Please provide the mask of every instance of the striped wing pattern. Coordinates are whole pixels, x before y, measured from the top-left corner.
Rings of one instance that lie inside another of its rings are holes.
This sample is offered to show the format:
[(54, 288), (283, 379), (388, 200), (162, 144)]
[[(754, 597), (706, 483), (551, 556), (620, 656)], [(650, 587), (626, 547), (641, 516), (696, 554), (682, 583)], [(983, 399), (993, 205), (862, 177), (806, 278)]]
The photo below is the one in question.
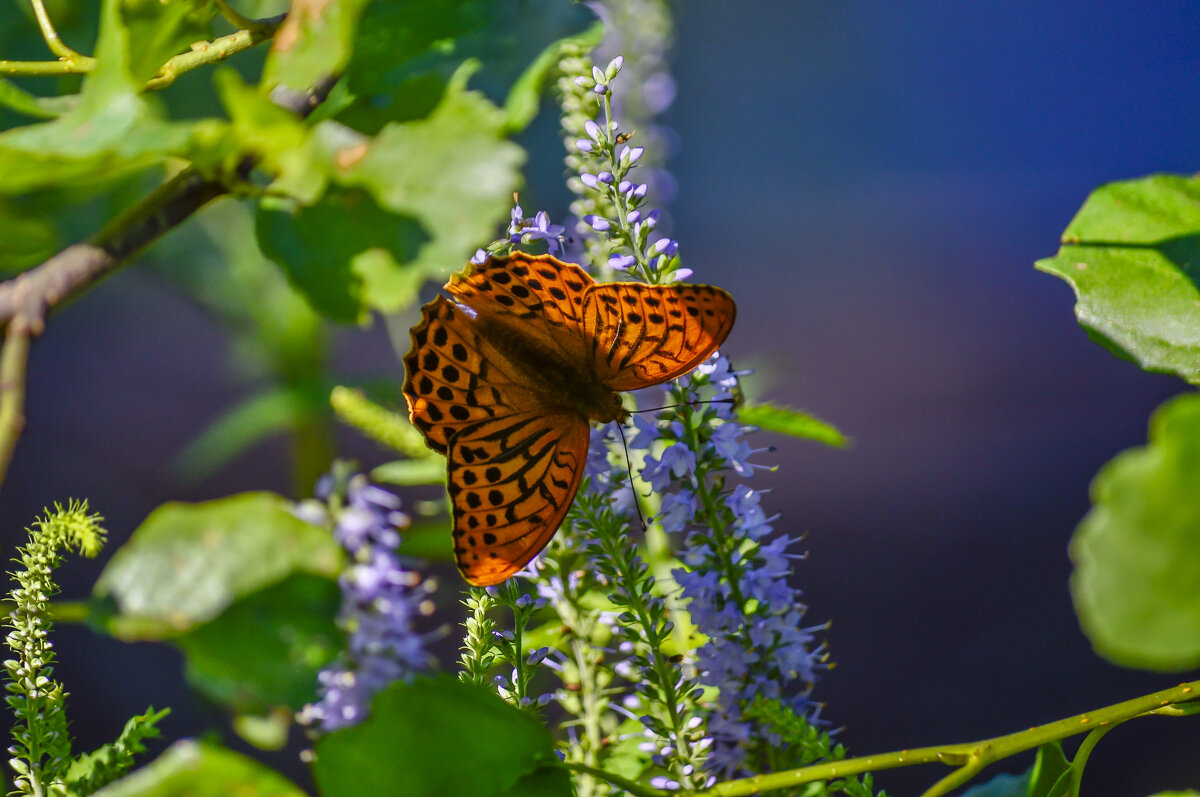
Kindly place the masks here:
[(453, 507), (454, 551), (460, 571), (469, 582), (480, 587), (500, 583), (522, 568), (546, 546), (570, 507), (581, 480), (589, 442), (588, 423), (582, 417), (528, 412), (482, 421), (466, 427), (453, 436), (449, 450), (449, 491)]
[(597, 284), (587, 291), (584, 306), (584, 337), (589, 343), (593, 371), (598, 381), (615, 391), (635, 390), (663, 383), (689, 372), (709, 357), (725, 339), (735, 321), (736, 307), (731, 296), (722, 289), (706, 285), (654, 285), (626, 282)]

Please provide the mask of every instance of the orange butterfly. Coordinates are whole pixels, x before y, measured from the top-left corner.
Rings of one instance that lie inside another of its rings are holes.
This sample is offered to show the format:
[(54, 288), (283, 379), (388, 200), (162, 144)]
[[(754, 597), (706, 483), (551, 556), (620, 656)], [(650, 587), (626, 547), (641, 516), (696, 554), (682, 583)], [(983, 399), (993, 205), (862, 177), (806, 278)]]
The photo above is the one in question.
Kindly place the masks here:
[(547, 545), (571, 506), (581, 480), (589, 444), (589, 422), (623, 421), (629, 417), (618, 392), (655, 386), (693, 370), (722, 343), (733, 325), (737, 308), (728, 292), (706, 285), (654, 285), (630, 282), (598, 283), (577, 265), (517, 252), (504, 258), (493, 258), (450, 279), (445, 288), (453, 299), (439, 296), (423, 308), (421, 321), (411, 330), (412, 348), (404, 358), (407, 374), (403, 387), (412, 420), (431, 448), (448, 456), (448, 489), (453, 508), (453, 543), (457, 565), (467, 581), (480, 587), (501, 582), (522, 568)]

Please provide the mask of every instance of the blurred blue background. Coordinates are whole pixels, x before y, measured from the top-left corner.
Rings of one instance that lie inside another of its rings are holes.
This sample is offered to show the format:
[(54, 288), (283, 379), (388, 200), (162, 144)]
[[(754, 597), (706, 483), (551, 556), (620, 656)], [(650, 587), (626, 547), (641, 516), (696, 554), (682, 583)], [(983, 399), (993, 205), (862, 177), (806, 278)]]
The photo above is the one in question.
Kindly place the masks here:
[[(1187, 678), (1122, 670), (1095, 657), (1075, 620), (1067, 587), (1069, 535), (1088, 507), (1087, 484), (1100, 466), (1123, 448), (1144, 443), (1148, 413), (1184, 385), (1176, 379), (1147, 374), (1091, 343), (1074, 321), (1070, 288), (1031, 265), (1056, 251), (1059, 235), (1094, 186), (1159, 171), (1192, 172), (1200, 160), (1200, 6), (1189, 0), (1132, 4), (1067, 2), (881, 2), (693, 3), (680, 8), (674, 71), (680, 93), (666, 120), (680, 140), (669, 166), (678, 183), (673, 230), (696, 277), (733, 291), (741, 312), (725, 353), (759, 369), (751, 389), (831, 420), (854, 439), (840, 452), (799, 441), (772, 438), (778, 472), (756, 476), (781, 529), (807, 535), (797, 574), (815, 624), (832, 619), (828, 640), (837, 667), (824, 674), (814, 693), (854, 754), (963, 741), (1021, 729), (1134, 696)], [(245, 489), (289, 490), (286, 444), (267, 443), (200, 485), (179, 484), (164, 464), (249, 387), (233, 367), (223, 329), (169, 285), (142, 268), (121, 273), (55, 317), (30, 360), (28, 426), (0, 499), (9, 546), (44, 504), (87, 495), (119, 541), (163, 500), (212, 498)], [(161, 646), (126, 646), (66, 627), (60, 633), (61, 676), (79, 701), (73, 728), (88, 748), (105, 740), (148, 702), (175, 707), (167, 735), (194, 733), (221, 719), (180, 690), (180, 658)], [(1121, 727), (1104, 739), (1083, 783), (1088, 795), (1130, 795), (1200, 785), (1200, 722), (1153, 718)], [(546, 115), (524, 140), (531, 150), (529, 196), (559, 217), (566, 213), (556, 121)], [(382, 326), (339, 336), (334, 359), (338, 375), (402, 373)], [(896, 795), (916, 794), (946, 772), (926, 767), (880, 773), (877, 783)], [(69, 598), (86, 591), (99, 566), (72, 562), (64, 572)], [(373, 465), (377, 451), (346, 433), (344, 450)], [(455, 582), (447, 582), (441, 600), (453, 605)]]

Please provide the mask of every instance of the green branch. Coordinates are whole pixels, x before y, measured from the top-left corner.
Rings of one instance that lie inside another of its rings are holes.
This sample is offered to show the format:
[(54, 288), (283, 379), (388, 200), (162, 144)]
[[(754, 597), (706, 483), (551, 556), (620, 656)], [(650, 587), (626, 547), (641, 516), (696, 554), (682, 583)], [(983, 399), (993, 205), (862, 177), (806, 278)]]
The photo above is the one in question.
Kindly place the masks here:
[(62, 41), (53, 25), (45, 8), (43, 0), (30, 0), (41, 33), (48, 47), (53, 54), (64, 60), (75, 64), (94, 63), (94, 59), (81, 55), (68, 46)]
[(925, 763), (940, 763), (959, 768), (924, 793), (923, 797), (938, 797), (967, 781), (985, 767), (1000, 760), (1046, 743), (1089, 732), (1105, 730), (1116, 724), (1136, 717), (1154, 714), (1178, 716), (1196, 713), (1176, 706), (1200, 698), (1200, 680), (1015, 733), (971, 743), (913, 749), (819, 764), (803, 768), (726, 782), (694, 794), (706, 797), (739, 797), (862, 773)]
[(638, 783), (602, 769), (575, 762), (563, 762), (562, 766), (570, 770), (581, 773), (588, 774), (613, 785), (636, 797), (664, 797), (670, 794)]
[(198, 67), (217, 63), (273, 37), (284, 19), (282, 16), (256, 22), (250, 27), (216, 39), (212, 41), (195, 44), (191, 51), (174, 56), (163, 65), (155, 76), (146, 83), (145, 90), (160, 90), (170, 85), (181, 75)]

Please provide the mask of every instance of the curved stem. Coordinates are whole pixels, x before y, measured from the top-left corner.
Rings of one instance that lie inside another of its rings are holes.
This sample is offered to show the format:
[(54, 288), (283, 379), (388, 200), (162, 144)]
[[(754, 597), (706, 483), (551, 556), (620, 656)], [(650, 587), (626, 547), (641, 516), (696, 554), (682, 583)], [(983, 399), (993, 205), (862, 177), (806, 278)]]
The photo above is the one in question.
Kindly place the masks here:
[(87, 61), (91, 62), (93, 59), (80, 55), (62, 41), (52, 23), (44, 6), (44, 0), (30, 0), (39, 28), (48, 47), (53, 54), (69, 62), (76, 63)]
[(256, 22), (254, 26), (213, 40), (195, 45), (191, 51), (174, 56), (163, 65), (157, 74), (146, 83), (145, 90), (159, 90), (171, 85), (179, 76), (200, 66), (218, 63), (238, 53), (273, 37), (284, 17), (282, 16)]
[[(914, 749), (824, 763), (797, 769), (725, 782), (696, 794), (708, 797), (739, 797), (862, 773), (917, 764), (939, 762), (959, 768), (925, 793), (925, 797), (944, 794), (990, 764), (1020, 752), (1048, 743), (1095, 730), (1106, 730), (1111, 726), (1136, 717), (1154, 714), (1177, 716), (1195, 714), (1190, 709), (1200, 703), (1188, 703), (1200, 697), (1200, 681), (1195, 681), (1023, 731), (976, 742)], [(1188, 704), (1185, 710), (1174, 710), (1177, 704)]]
[(0, 484), (3, 481), (20, 435), (25, 425), (24, 408), (25, 378), (29, 347), (29, 330), (21, 319), (15, 319), (9, 323), (0, 352)]
[(1103, 736), (1124, 721), (1116, 721), (1102, 728), (1097, 728), (1087, 735), (1076, 752), (1071, 765), (1071, 776), (1072, 786), (1070, 794), (1074, 797), (1078, 797), (1083, 772), (1092, 751)]

